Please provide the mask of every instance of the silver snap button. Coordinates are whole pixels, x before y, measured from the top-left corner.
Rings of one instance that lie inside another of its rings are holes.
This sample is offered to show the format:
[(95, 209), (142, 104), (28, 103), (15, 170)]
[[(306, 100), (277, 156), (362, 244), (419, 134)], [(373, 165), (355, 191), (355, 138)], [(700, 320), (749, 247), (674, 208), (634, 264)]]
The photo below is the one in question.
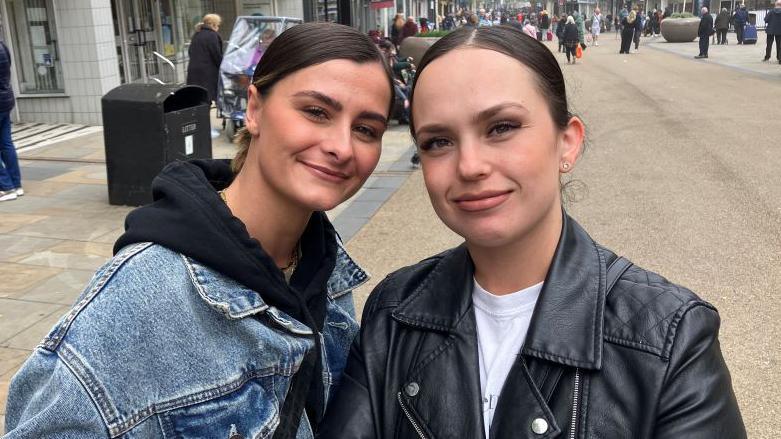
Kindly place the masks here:
[(534, 433), (541, 435), (547, 432), (548, 428), (548, 424), (546, 420), (541, 418), (535, 418), (531, 424), (531, 428)]
[(407, 384), (405, 388), (405, 392), (409, 397), (413, 397), (417, 395), (418, 394), (420, 389), (418, 383), (414, 382), (410, 382), (412, 383)]

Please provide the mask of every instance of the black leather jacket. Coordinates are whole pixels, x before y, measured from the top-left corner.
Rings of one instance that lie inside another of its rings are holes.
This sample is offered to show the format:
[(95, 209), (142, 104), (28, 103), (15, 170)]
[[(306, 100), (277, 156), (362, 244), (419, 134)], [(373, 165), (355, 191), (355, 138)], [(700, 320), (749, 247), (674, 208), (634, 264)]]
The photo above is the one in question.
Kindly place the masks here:
[[(565, 216), (560, 241), (533, 316), (525, 344), (503, 387), (490, 431), (490, 438), (568, 438), (641, 439), (645, 438), (736, 439), (747, 437), (717, 337), (720, 320), (715, 309), (691, 292), (637, 266), (620, 267), (614, 287), (607, 286), (608, 268), (618, 257), (594, 242), (575, 221)], [(473, 265), (464, 245), (390, 274), (373, 292), (366, 305), (360, 333), (354, 342), (340, 386), (332, 400), (320, 432), (320, 438), (441, 438), (475, 439), (484, 437), (475, 320), (471, 297)]]

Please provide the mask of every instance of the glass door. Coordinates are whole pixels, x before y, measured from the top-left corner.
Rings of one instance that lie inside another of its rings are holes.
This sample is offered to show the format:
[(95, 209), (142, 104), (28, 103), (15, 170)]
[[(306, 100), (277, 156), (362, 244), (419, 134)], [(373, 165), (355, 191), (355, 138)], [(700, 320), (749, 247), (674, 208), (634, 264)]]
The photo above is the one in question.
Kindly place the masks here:
[(115, 39), (119, 63), (119, 67), (122, 83), (141, 82), (146, 82), (157, 79), (161, 72), (160, 60), (153, 52), (159, 52), (160, 40), (160, 20), (157, 6), (158, 0), (112, 0), (112, 13), (114, 20)]

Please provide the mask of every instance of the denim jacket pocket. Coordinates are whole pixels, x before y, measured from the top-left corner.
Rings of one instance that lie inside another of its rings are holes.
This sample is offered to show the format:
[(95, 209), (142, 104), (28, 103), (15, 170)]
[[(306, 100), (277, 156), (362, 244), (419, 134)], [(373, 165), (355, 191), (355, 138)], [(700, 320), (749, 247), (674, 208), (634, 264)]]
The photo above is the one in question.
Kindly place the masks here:
[(167, 411), (158, 415), (165, 438), (202, 438), (229, 439), (270, 438), (279, 424), (279, 413), (280, 407), (278, 395), (285, 392), (289, 383), (289, 377), (278, 375), (270, 375), (248, 379), (236, 390), (221, 397)]

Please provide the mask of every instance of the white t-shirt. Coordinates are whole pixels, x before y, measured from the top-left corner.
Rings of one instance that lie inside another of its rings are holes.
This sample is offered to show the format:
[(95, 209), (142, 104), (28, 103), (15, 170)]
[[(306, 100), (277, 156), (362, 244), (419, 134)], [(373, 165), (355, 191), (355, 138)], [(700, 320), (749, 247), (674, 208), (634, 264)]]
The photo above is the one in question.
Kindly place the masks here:
[(522, 348), (530, 323), (533, 311), (543, 285), (542, 282), (517, 292), (499, 296), (486, 291), (474, 280), (472, 298), (475, 309), (478, 345), (481, 391), (483, 399), (483, 413), (486, 438), (488, 438), (491, 424), (501, 390), (511, 368)]

